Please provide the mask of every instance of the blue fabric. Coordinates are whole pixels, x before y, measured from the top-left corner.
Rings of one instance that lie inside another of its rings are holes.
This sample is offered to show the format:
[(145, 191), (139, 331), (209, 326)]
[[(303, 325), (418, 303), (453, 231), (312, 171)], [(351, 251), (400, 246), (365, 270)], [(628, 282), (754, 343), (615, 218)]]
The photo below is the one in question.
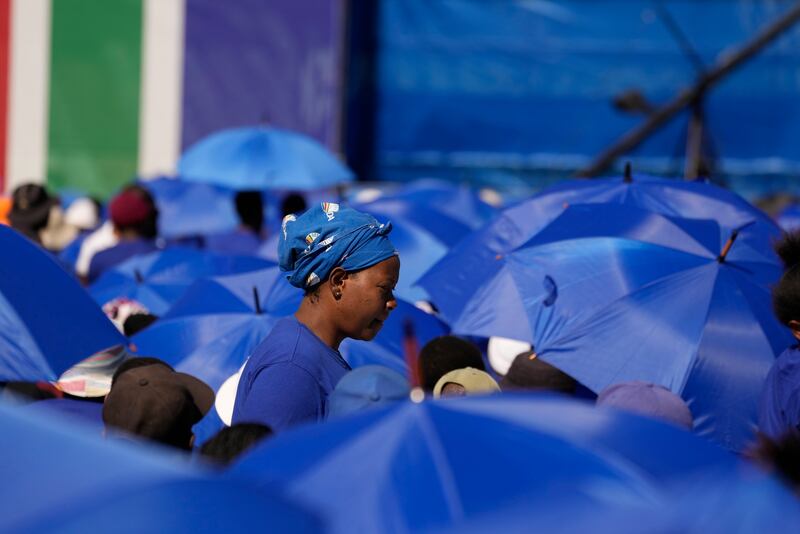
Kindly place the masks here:
[(238, 228), (227, 232), (208, 235), (204, 238), (204, 245), (205, 249), (216, 253), (224, 254), (257, 255), (258, 250), (261, 246), (262, 242), (258, 235), (247, 229)]
[(327, 412), (328, 397), (339, 381), (350, 368), (339, 353), (328, 346), (294, 318), (290, 317), (279, 321), (265, 340), (257, 347), (245, 366), (240, 379), (233, 414), (233, 423), (254, 422), (267, 425), (277, 432), (299, 423), (323, 420)]
[(106, 524), (113, 530), (140, 532), (167, 530), (173, 532), (219, 532), (229, 529), (245, 532), (261, 531), (266, 523), (280, 532), (319, 531), (318, 525), (307, 513), (281, 498), (236, 481), (220, 481), (216, 474), (188, 461), (183, 454), (162, 448), (124, 440), (111, 440), (80, 431), (52, 414), (37, 414), (0, 404), (0, 454), (4, 460), (3, 474), (5, 482), (0, 490), (0, 512), (3, 518), (3, 530), (11, 532), (88, 532)]
[(132, 257), (149, 253), (158, 250), (154, 240), (146, 239), (136, 239), (132, 240), (119, 242), (118, 244), (97, 253), (93, 256), (90, 265), (88, 275), (88, 281), (91, 283), (98, 279), (100, 275), (106, 271)]
[[(280, 434), (249, 451), (231, 469), (231, 476), (252, 477), (264, 484), (282, 483), (289, 493), (320, 512), (329, 523), (331, 532), (373, 532), (462, 531), (459, 527), (487, 513), (496, 512), (518, 503), (525, 505), (525, 520), (508, 531), (572, 531), (536, 523), (547, 510), (584, 501), (612, 507), (625, 503), (654, 502), (661, 490), (680, 480), (709, 470), (734, 471), (737, 459), (704, 440), (668, 424), (556, 396), (508, 393), (501, 395), (411, 403), (404, 402)], [(568, 516), (561, 515), (557, 524), (561, 527)]]
[(152, 313), (159, 316), (166, 312), (172, 304), (176, 302), (193, 282), (204, 277), (253, 271), (274, 266), (271, 262), (256, 257), (220, 255), (185, 247), (174, 247), (130, 258), (106, 272), (88, 288), (96, 302), (102, 305), (115, 298), (124, 297), (138, 301)]
[(235, 210), (235, 192), (230, 189), (210, 184), (204, 184), (183, 180), (179, 178), (159, 178), (151, 180), (139, 180), (138, 184), (148, 190), (153, 197), (159, 211), (158, 224), (158, 235), (165, 238), (173, 238), (223, 232), (234, 229), (238, 223), (238, 217)]
[[(507, 337), (531, 342), (541, 357), (596, 392), (620, 381), (641, 380), (665, 386), (688, 402), (695, 419), (695, 430), (734, 450), (742, 450), (751, 442), (755, 425), (757, 401), (765, 377), (777, 354), (792, 341), (788, 331), (778, 323), (771, 312), (769, 285), (779, 279), (783, 269), (775, 256), (767, 257), (741, 237), (734, 242), (724, 262), (717, 261), (725, 234), (714, 221), (660, 215), (625, 204), (571, 204), (554, 218), (524, 238), (500, 226), (486, 247), (461, 248), (422, 280), (455, 333)], [(517, 213), (520, 225), (529, 224), (533, 214)]]
[(0, 247), (3, 259), (0, 263), (0, 381), (21, 381), (54, 380), (69, 367), (101, 350), (127, 342), (76, 280), (69, 276), (51, 256), (10, 227), (0, 225)]
[(776, 360), (772, 366), (765, 380), (759, 403), (759, 415), (758, 420), (759, 430), (764, 434), (774, 439), (779, 437), (791, 430), (800, 432), (800, 347), (794, 346), (786, 349)]
[(324, 202), (311, 208), (299, 217), (288, 215), (282, 223), (282, 238), (279, 243), (279, 258), (281, 270), (289, 272), (289, 283), (300, 288), (310, 288), (326, 280), (331, 271), (338, 265), (348, 271), (354, 271), (370, 267), (398, 253), (387, 236), (391, 230), (391, 223), (381, 224), (372, 216), (335, 203)]
[(27, 404), (21, 408), (21, 411), (32, 414), (51, 414), (51, 417), (64, 417), (64, 420), (76, 421), (86, 425), (90, 425), (91, 429), (95, 431), (97, 436), (101, 435), (104, 427), (102, 416), (103, 403), (85, 400), (81, 400), (68, 398), (55, 398), (53, 399), (46, 399)]
[(367, 365), (356, 369), (344, 375), (338, 383), (329, 398), (328, 418), (340, 417), (359, 412), (372, 408), (376, 408), (409, 399), (410, 389), (409, 381), (405, 376), (389, 368), (378, 365)]
[(309, 190), (335, 186), (340, 183), (353, 181), (354, 174), (328, 150), (312, 138), (296, 132), (269, 127), (246, 127), (223, 130), (208, 136), (187, 149), (178, 164), (179, 173), (185, 180), (219, 185), (239, 190), (266, 189)]

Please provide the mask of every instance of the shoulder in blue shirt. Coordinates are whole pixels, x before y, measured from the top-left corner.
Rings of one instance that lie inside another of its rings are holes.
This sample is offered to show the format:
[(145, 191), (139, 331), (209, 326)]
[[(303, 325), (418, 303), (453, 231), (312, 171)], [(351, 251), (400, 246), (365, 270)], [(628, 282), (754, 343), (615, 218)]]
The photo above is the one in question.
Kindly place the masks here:
[(233, 423), (254, 422), (268, 425), (276, 432), (298, 423), (322, 420), (326, 414), (328, 397), (340, 379), (350, 368), (340, 354), (324, 343), (305, 326), (298, 322), (293, 316), (279, 321), (265, 340), (257, 347), (246, 365), (239, 382), (233, 415)]
[(776, 359), (765, 380), (759, 403), (759, 430), (764, 434), (774, 439), (779, 437), (790, 430), (800, 431), (800, 347), (795, 346), (787, 349)]

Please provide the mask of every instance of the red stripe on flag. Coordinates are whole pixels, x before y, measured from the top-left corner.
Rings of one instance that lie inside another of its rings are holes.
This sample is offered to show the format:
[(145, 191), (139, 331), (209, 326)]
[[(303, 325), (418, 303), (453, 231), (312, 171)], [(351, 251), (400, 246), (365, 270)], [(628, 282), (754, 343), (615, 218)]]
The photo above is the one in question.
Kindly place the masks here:
[(11, 6), (12, 0), (0, 0), (0, 193), (5, 190), (6, 178), (6, 159), (8, 128), (8, 111), (10, 51), (11, 45)]

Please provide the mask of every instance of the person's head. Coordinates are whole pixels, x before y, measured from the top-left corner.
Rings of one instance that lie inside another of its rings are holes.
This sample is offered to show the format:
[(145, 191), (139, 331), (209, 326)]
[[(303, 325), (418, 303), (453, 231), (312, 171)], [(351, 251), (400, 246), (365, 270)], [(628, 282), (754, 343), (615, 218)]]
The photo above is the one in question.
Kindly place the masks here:
[(553, 391), (570, 395), (574, 394), (577, 384), (575, 379), (548, 363), (538, 358), (533, 350), (521, 353), (514, 359), (505, 376), (500, 380), (500, 388), (505, 391), (514, 390), (538, 390)]
[(393, 292), (399, 277), (400, 262), (395, 249), (387, 237), (392, 224), (380, 224), (372, 216), (338, 204), (326, 202), (313, 207), (300, 216), (289, 215), (284, 218), (278, 250), (281, 270), (286, 272), (290, 283), (306, 292), (296, 317), (306, 324), (313, 323), (315, 332), (324, 341), (335, 349), (344, 338), (370, 340), (375, 337), (390, 313), (397, 305)]
[(154, 323), (159, 317), (149, 313), (133, 313), (126, 318), (123, 323), (123, 332), (126, 337), (132, 336), (144, 330)]
[(281, 201), (281, 216), (284, 217), (288, 215), (296, 215), (306, 212), (307, 206), (304, 196), (298, 193), (290, 193)]
[(693, 418), (690, 410), (686, 403), (680, 397), (663, 386), (641, 381), (631, 381), (616, 384), (608, 387), (601, 391), (596, 400), (596, 406), (607, 406), (661, 420), (689, 430), (693, 429)]
[(783, 239), (775, 245), (775, 249), (784, 264), (785, 271), (778, 283), (772, 289), (773, 311), (780, 322), (790, 328), (796, 339), (800, 340), (800, 231), (785, 234)]
[(468, 367), (463, 369), (457, 369), (449, 372), (444, 375), (438, 380), (433, 389), (433, 394), (435, 398), (452, 396), (463, 396), (477, 394), (485, 394), (499, 392), (500, 389), (496, 381), (486, 372)]
[(800, 433), (796, 430), (791, 430), (778, 438), (772, 439), (764, 435), (759, 435), (758, 443), (745, 454), (768, 472), (775, 474), (797, 494), (800, 495)]
[(199, 452), (205, 458), (222, 465), (228, 465), (249, 449), (263, 440), (270, 437), (273, 433), (270, 427), (256, 423), (240, 423), (222, 429), (202, 445)]
[(257, 234), (261, 232), (263, 224), (264, 213), (263, 199), (261, 191), (240, 191), (235, 194), (235, 206), (241, 225), (246, 227), (253, 232)]
[(157, 234), (158, 211), (155, 202), (149, 192), (141, 186), (134, 184), (126, 187), (116, 196), (112, 199), (109, 205), (109, 215), (118, 236), (123, 239), (130, 238), (139, 238), (154, 239)]
[(29, 183), (18, 186), (12, 193), (12, 206), (8, 216), (9, 222), (13, 228), (37, 243), (41, 242), (39, 232), (47, 226), (51, 209), (58, 204), (58, 200), (50, 195), (44, 187), (38, 184)]
[(455, 336), (446, 335), (435, 338), (424, 345), (420, 352), (418, 361), (420, 377), (423, 389), (428, 392), (433, 391), (434, 387), (441, 377), (451, 371), (469, 367), (480, 370), (486, 370), (480, 350), (475, 344)]
[(82, 231), (89, 231), (95, 229), (101, 223), (102, 206), (97, 200), (91, 197), (81, 197), (74, 200), (65, 211), (64, 218), (65, 223), (70, 225)]
[(187, 374), (175, 372), (171, 367), (161, 362), (133, 362), (140, 359), (132, 359), (120, 366), (112, 379), (111, 389), (105, 399), (103, 410), (103, 419), (107, 434), (126, 433), (185, 450), (191, 450), (194, 438), (192, 427), (206, 414), (213, 404), (214, 392), (205, 383)]
[(410, 393), (409, 381), (403, 375), (389, 368), (377, 365), (368, 365), (354, 369), (343, 376), (338, 383), (328, 399), (328, 418), (334, 418), (362, 411), (370, 408), (383, 406), (407, 399)]

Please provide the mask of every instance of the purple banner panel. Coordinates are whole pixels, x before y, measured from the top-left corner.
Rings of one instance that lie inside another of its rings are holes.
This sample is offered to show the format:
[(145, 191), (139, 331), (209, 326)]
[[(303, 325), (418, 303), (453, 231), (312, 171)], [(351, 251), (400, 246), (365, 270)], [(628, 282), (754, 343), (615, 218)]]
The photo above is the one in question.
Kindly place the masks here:
[(345, 30), (345, 0), (187, 0), (186, 11), (182, 149), (218, 129), (264, 123), (308, 134), (335, 151), (340, 150), (341, 98), (343, 83), (343, 57)]

